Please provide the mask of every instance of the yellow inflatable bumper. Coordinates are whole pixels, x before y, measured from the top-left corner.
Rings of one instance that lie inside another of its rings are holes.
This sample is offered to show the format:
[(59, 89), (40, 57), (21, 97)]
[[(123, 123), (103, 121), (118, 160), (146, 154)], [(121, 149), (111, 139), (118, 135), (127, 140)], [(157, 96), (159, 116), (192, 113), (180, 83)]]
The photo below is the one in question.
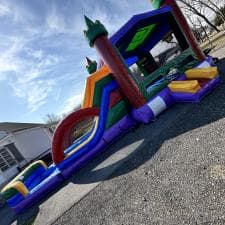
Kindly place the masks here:
[(218, 75), (218, 71), (217, 67), (211, 67), (207, 68), (200, 68), (192, 69), (188, 70), (185, 72), (187, 79), (213, 79)]
[(182, 81), (172, 81), (168, 86), (171, 91), (176, 92), (193, 93), (194, 93), (198, 92), (201, 88), (197, 80), (186, 80)]

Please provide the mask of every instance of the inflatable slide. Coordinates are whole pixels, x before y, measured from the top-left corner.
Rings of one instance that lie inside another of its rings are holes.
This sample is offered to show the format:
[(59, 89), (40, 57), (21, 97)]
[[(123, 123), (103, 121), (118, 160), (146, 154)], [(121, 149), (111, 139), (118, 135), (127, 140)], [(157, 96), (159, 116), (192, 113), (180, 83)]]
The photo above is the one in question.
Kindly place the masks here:
[[(108, 33), (104, 25), (97, 20), (94, 22), (85, 16), (87, 29), (84, 33), (89, 43), (90, 47), (94, 47), (100, 57), (100, 64), (87, 58), (87, 64), (86, 68), (89, 74), (86, 83), (82, 107), (77, 111), (71, 113), (59, 123), (53, 136), (52, 145), (52, 164), (48, 166), (42, 161), (37, 161), (29, 165), (1, 190), (1, 195), (15, 212), (19, 213), (39, 201), (84, 166), (97, 155), (105, 150), (121, 136), (128, 132), (139, 123), (150, 123), (162, 112), (177, 102), (199, 102), (204, 96), (212, 91), (221, 81), (218, 70), (211, 57), (205, 57), (175, 0), (153, 0), (155, 10), (135, 15), (122, 26), (112, 37), (108, 38)], [(85, 132), (81, 131), (84, 124), (88, 127)]]

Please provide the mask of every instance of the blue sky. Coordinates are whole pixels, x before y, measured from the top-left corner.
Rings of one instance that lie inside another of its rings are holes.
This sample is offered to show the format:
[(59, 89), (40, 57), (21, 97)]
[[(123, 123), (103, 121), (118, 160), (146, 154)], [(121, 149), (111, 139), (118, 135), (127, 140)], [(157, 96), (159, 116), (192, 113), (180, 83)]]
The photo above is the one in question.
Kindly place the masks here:
[(69, 111), (76, 105), (81, 102), (85, 84), (85, 80), (88, 74), (85, 69), (85, 55), (93, 59), (97, 59), (97, 55), (94, 49), (89, 48), (82, 32), (85, 28), (83, 16), (85, 14), (93, 19), (100, 19), (111, 34), (114, 32), (133, 15), (142, 12), (149, 11), (151, 6), (148, 0), (143, 0), (138, 2), (135, 0), (122, 0), (118, 1), (112, 0), (47, 0), (0, 0), (0, 105), (0, 122), (7, 122), (11, 121), (24, 122), (43, 122), (44, 117), (49, 113), (60, 115)]

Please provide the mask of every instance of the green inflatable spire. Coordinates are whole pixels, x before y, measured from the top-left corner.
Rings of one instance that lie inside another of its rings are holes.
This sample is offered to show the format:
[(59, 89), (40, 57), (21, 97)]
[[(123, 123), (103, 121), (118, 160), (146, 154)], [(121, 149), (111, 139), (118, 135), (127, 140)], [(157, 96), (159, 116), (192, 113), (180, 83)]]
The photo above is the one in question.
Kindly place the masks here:
[(153, 3), (152, 4), (155, 9), (159, 9), (165, 0), (149, 0)]
[(84, 16), (87, 28), (88, 29), (84, 31), (84, 35), (85, 35), (88, 41), (90, 46), (92, 47), (96, 39), (100, 36), (107, 36), (108, 34), (107, 30), (106, 29), (103, 24), (101, 24), (99, 20), (97, 20), (94, 22), (91, 20), (86, 16)]
[(87, 24), (87, 27), (95, 25), (94, 24), (94, 22), (89, 18), (85, 15), (84, 15), (86, 26)]
[(95, 61), (90, 60), (87, 56), (86, 59), (87, 63), (86, 68), (89, 74), (91, 74), (95, 72), (96, 72), (97, 68), (97, 62)]

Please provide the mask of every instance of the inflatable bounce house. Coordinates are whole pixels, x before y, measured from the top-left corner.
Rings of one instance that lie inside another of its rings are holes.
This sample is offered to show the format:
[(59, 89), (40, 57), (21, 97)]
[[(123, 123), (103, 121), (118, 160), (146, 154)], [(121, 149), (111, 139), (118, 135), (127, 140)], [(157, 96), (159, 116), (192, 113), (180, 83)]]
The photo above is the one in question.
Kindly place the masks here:
[[(213, 90), (221, 81), (217, 69), (214, 65), (212, 58), (204, 55), (175, 0), (156, 0), (152, 2), (155, 8), (153, 11), (135, 15), (114, 34), (109, 39), (107, 30), (98, 20), (94, 22), (85, 16), (87, 29), (84, 33), (91, 47), (94, 47), (100, 56), (99, 64), (87, 58), (87, 69), (89, 73), (86, 83), (84, 98), (82, 108), (77, 111), (73, 112), (60, 122), (54, 134), (52, 144), (52, 154), (53, 164), (47, 167), (43, 161), (38, 161), (31, 164), (1, 190), (1, 194), (9, 206), (18, 213), (37, 202), (64, 181), (104, 150), (122, 135), (126, 133), (138, 123), (149, 123), (158, 115), (177, 102), (199, 102), (205, 95)], [(82, 122), (90, 120), (92, 125), (88, 131), (74, 140), (74, 134)]]

